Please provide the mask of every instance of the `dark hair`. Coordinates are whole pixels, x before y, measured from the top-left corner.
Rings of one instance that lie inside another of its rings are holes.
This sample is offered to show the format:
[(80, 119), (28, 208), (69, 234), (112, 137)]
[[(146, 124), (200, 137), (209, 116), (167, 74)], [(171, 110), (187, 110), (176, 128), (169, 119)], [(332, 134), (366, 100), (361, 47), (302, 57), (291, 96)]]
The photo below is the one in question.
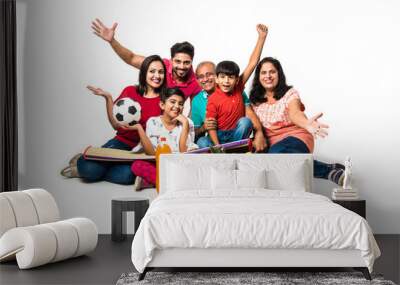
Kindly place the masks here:
[(277, 100), (281, 99), (285, 94), (293, 86), (288, 86), (286, 82), (286, 78), (279, 60), (271, 57), (264, 57), (258, 64), (256, 68), (250, 92), (250, 100), (252, 104), (258, 104), (262, 103), (267, 102), (267, 98), (265, 96), (265, 92), (266, 92), (265, 88), (261, 85), (260, 78), (260, 72), (262, 65), (266, 63), (270, 63), (277, 69), (278, 75), (278, 83), (274, 90), (273, 89), (274, 94), (274, 98)]
[(193, 61), (194, 53), (194, 49), (193, 45), (186, 41), (184, 42), (174, 44), (171, 48), (171, 58), (173, 58), (174, 57), (176, 53), (184, 53), (190, 56)]
[(162, 93), (160, 98), (161, 102), (165, 103), (170, 96), (176, 95), (182, 97), (184, 101), (185, 100), (185, 96), (184, 94), (179, 88), (175, 87), (176, 88), (166, 88), (165, 92)]
[(234, 62), (232, 61), (223, 61), (219, 63), (218, 64), (216, 68), (216, 74), (218, 77), (218, 74), (223, 73), (229, 76), (230, 75), (232, 75), (239, 76), (240, 70), (239, 66)]
[[(149, 67), (151, 63), (157, 61), (161, 62), (162, 65), (164, 69), (164, 73), (166, 74), (166, 67), (163, 61), (160, 56), (156, 55), (152, 55), (147, 57), (146, 57), (141, 65), (139, 75), (139, 83), (136, 87), (139, 94), (143, 96), (147, 91), (147, 85), (146, 78)], [(165, 75), (162, 83), (159, 88), (153, 90), (157, 93), (161, 94), (163, 93), (165, 88), (166, 88), (166, 75)]]

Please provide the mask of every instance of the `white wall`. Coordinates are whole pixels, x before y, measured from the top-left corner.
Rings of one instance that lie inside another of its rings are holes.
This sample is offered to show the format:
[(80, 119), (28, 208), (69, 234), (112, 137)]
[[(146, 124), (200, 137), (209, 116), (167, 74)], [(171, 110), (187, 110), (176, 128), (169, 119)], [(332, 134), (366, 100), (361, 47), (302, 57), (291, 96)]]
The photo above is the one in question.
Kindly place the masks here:
[[(400, 182), (398, 178), (400, 153), (398, 97), (400, 93), (398, 82), (400, 61), (399, 53), (400, 5), (398, 1), (359, 0), (353, 1), (240, 1), (171, 1), (41, 0), (30, 1), (17, 0), (18, 32), (18, 71), (20, 172), (19, 179), (21, 188), (40, 186), (47, 188), (56, 196), (64, 217), (84, 215), (94, 219), (101, 232), (110, 232), (109, 200), (113, 195), (151, 195), (144, 192), (136, 194), (128, 187), (105, 183), (85, 184), (76, 180), (64, 180), (58, 173), (71, 156), (90, 144), (98, 146), (113, 136), (113, 132), (106, 119), (103, 99), (89, 94), (85, 89), (86, 84), (97, 85), (118, 95), (124, 86), (136, 83), (138, 72), (122, 62), (107, 44), (91, 33), (90, 21), (99, 16), (108, 25), (118, 21), (117, 39), (132, 50), (144, 55), (159, 54), (164, 57), (169, 57), (169, 47), (177, 41), (187, 40), (194, 44), (196, 51), (194, 63), (208, 59), (218, 62), (223, 59), (233, 59), (244, 68), (257, 37), (255, 26), (259, 21), (268, 24), (270, 30), (263, 55), (274, 56), (281, 60), (289, 83), (299, 90), (309, 115), (321, 111), (325, 113), (323, 120), (331, 126), (329, 138), (317, 141), (315, 154), (317, 158), (327, 161), (343, 160), (346, 155), (351, 155), (354, 163), (355, 185), (360, 189), (362, 198), (367, 200), (367, 217), (375, 233), (400, 233)], [(334, 185), (328, 181), (315, 180), (316, 193), (328, 195)]]

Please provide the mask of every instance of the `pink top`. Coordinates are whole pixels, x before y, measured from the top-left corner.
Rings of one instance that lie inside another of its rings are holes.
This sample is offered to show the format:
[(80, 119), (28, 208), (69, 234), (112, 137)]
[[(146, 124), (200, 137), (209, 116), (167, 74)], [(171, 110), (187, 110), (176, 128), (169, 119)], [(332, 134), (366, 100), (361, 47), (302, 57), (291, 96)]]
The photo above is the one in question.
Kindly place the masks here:
[[(257, 106), (253, 106), (254, 110), (260, 121), (266, 130), (267, 137), (271, 146), (284, 139), (287, 137), (292, 136), (298, 138), (306, 144), (311, 154), (314, 148), (314, 138), (308, 131), (303, 128), (297, 126), (290, 120), (288, 110), (289, 103), (295, 99), (301, 100), (297, 91), (293, 87), (280, 99), (273, 103), (264, 102)], [(304, 112), (304, 105), (302, 105), (303, 109)]]
[(164, 64), (166, 65), (166, 69), (167, 71), (166, 73), (167, 87), (170, 88), (178, 87), (184, 94), (186, 98), (190, 97), (191, 99), (201, 91), (202, 91), (202, 89), (198, 83), (195, 76), (194, 72), (192, 68), (189, 70), (188, 79), (186, 82), (181, 83), (176, 82), (173, 78), (173, 74), (171, 61), (168, 59), (163, 59)]

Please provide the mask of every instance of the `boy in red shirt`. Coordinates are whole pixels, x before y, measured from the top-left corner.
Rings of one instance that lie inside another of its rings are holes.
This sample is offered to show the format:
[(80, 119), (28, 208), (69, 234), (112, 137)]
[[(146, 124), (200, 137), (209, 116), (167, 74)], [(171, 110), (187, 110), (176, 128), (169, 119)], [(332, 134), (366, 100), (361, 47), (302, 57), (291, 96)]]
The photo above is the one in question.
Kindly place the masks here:
[(239, 77), (240, 70), (239, 66), (233, 61), (223, 61), (218, 64), (216, 68), (216, 80), (217, 86), (215, 91), (209, 98), (207, 103), (206, 118), (214, 118), (217, 122), (218, 129), (208, 131), (209, 136), (200, 138), (197, 143), (200, 148), (207, 147), (214, 145), (235, 141), (249, 137), (251, 133), (253, 125), (258, 129), (260, 124), (251, 118), (245, 117), (245, 107), (242, 96), (245, 84), (254, 70), (260, 58), (268, 31), (268, 29), (265, 25), (257, 24), (258, 39), (256, 45), (252, 53), (248, 65)]

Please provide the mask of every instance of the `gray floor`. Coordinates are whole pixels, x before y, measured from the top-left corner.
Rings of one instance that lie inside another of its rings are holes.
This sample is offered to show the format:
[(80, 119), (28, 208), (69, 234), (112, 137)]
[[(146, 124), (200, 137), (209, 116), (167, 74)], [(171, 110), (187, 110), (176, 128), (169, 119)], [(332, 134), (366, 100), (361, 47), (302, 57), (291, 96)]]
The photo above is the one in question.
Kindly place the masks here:
[[(4, 263), (0, 265), (0, 285), (17, 284), (115, 284), (121, 273), (135, 271), (130, 260), (130, 248), (132, 237), (121, 243), (112, 242), (109, 235), (100, 235), (97, 248), (94, 252), (87, 256), (80, 257), (28, 270), (19, 270), (15, 262)], [(376, 239), (382, 251), (382, 256), (376, 261), (374, 271), (378, 273), (384, 274), (385, 278), (393, 281), (399, 284), (400, 274), (400, 235), (375, 235)]]
[(96, 250), (87, 256), (83, 256), (27, 270), (18, 270), (16, 262), (11, 262), (0, 264), (0, 285), (17, 284), (115, 284), (121, 274), (125, 272), (133, 272), (134, 268), (130, 260), (130, 247), (132, 238), (120, 243), (112, 242), (110, 235), (100, 235)]

